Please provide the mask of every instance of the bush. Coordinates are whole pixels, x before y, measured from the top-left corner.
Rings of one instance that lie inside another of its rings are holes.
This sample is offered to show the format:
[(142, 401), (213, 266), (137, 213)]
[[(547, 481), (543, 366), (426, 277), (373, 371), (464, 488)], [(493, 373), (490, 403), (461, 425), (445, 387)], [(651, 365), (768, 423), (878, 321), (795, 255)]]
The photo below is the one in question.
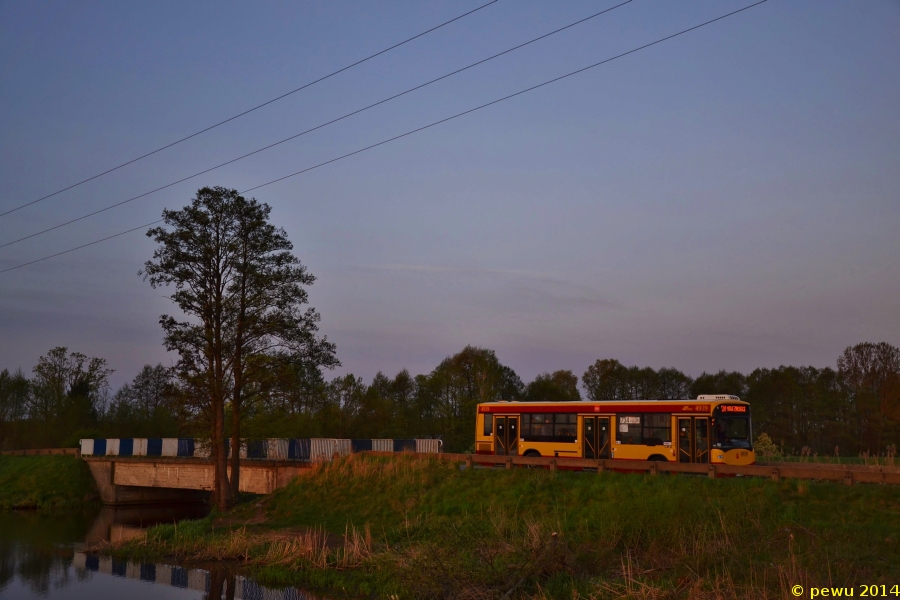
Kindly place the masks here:
[(783, 452), (781, 448), (773, 442), (769, 435), (765, 433), (761, 433), (756, 439), (754, 443), (754, 449), (758, 458), (769, 459), (783, 458)]

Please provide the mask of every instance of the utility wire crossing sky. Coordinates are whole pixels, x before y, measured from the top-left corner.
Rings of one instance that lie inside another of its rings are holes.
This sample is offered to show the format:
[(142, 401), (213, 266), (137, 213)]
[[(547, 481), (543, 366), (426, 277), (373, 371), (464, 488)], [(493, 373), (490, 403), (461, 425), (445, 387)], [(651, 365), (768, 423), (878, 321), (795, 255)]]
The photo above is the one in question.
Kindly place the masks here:
[[(491, 348), (526, 381), (543, 372), (567, 368), (579, 375), (599, 357), (690, 372), (798, 365), (829, 366), (845, 347), (864, 341), (900, 343), (900, 198), (899, 45), (900, 5), (886, 1), (797, 0), (792, 2), (623, 0), (426, 2), (220, 5), (200, 1), (192, 4), (0, 4), (0, 97), (6, 118), (0, 124), (0, 177), (4, 182), (0, 242), (0, 366), (26, 369), (55, 345), (111, 360), (115, 385), (131, 379), (144, 363), (172, 362), (162, 346), (158, 315), (173, 311), (171, 302), (136, 275), (155, 247), (145, 236), (127, 236), (158, 223), (162, 209), (184, 207), (199, 187), (219, 185), (258, 194), (293, 241), (296, 253), (317, 279), (309, 297), (322, 316), (321, 331), (337, 344), (342, 373), (425, 372), (467, 344)], [(572, 77), (605, 62), (602, 76)]]
[(79, 186), (179, 144), (276, 102), (359, 65), (419, 38), (491, 5), (500, 0), (492, 0), (485, 4), (409, 38), (337, 70), (269, 100), (182, 138), (149, 152), (54, 192), (1, 213), (1, 217)]
[[(299, 175), (427, 129), (559, 81), (700, 28), (764, 3), (768, 0), (761, 0), (753, 4), (625, 52), (544, 82), (484, 104), (343, 155), (247, 189), (240, 192), (242, 194), (262, 188), (283, 180)], [(492, 59), (605, 13), (633, 1), (629, 0), (513, 48), (391, 97), (270, 145), (151, 191), (44, 230), (1, 245), (0, 248), (43, 234), (98, 214), (208, 172), (265, 150), (373, 107)], [(141, 226), (72, 249), (0, 271), (1, 273), (39, 262), (107, 240), (145, 227)], [(161, 219), (144, 226), (161, 223)]]

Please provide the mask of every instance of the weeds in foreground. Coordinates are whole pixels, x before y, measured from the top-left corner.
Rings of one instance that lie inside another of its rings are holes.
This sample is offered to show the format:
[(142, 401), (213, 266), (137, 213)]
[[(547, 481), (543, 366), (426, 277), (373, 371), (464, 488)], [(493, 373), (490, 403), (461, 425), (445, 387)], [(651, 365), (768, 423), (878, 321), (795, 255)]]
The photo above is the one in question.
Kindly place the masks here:
[(257, 527), (220, 527), (215, 518), (152, 529), (145, 539), (120, 549), (170, 555), (182, 560), (239, 560), (269, 581), (317, 586), (354, 593), (415, 598), (710, 598), (785, 598), (793, 585), (825, 585), (864, 580), (886, 582), (896, 575), (900, 557), (900, 524), (882, 517), (900, 511), (900, 501), (891, 489), (874, 486), (843, 486), (803, 482), (584, 474), (538, 471), (461, 471), (440, 461), (411, 457), (390, 460), (356, 455), (323, 466), (267, 500), (268, 525)]

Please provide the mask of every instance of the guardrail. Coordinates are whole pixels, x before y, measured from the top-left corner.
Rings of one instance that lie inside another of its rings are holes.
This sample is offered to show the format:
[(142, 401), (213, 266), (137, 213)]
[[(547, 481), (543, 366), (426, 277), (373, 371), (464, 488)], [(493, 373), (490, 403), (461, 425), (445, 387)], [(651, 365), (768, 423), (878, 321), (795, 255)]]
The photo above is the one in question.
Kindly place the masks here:
[[(673, 473), (704, 475), (711, 478), (737, 476), (764, 477), (776, 481), (785, 478), (835, 481), (850, 485), (857, 483), (876, 483), (900, 485), (900, 467), (856, 465), (799, 464), (793, 463), (771, 463), (741, 466), (718, 464), (702, 464), (614, 459), (591, 459), (552, 457), (532, 457), (442, 453), (434, 456), (441, 459), (463, 463), (470, 468), (477, 465), (510, 469), (520, 467), (595, 471), (602, 473), (607, 471), (656, 474)], [(373, 452), (372, 454), (386, 455), (390, 454)]]
[(52, 448), (48, 449), (32, 449), (20, 450), (0, 451), (0, 455), (9, 456), (25, 456), (48, 455), (63, 455), (80, 456), (80, 452), (79, 448)]

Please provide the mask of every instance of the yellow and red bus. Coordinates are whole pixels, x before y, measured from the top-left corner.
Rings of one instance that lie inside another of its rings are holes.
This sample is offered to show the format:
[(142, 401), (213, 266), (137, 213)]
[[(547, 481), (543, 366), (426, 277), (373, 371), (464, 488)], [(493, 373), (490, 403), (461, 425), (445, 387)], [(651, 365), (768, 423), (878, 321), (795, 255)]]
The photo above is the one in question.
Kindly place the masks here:
[(640, 460), (741, 465), (754, 464), (750, 404), (732, 395), (701, 395), (695, 400), (591, 401), (561, 402), (524, 402), (504, 401), (478, 404), (476, 423), (476, 454)]

